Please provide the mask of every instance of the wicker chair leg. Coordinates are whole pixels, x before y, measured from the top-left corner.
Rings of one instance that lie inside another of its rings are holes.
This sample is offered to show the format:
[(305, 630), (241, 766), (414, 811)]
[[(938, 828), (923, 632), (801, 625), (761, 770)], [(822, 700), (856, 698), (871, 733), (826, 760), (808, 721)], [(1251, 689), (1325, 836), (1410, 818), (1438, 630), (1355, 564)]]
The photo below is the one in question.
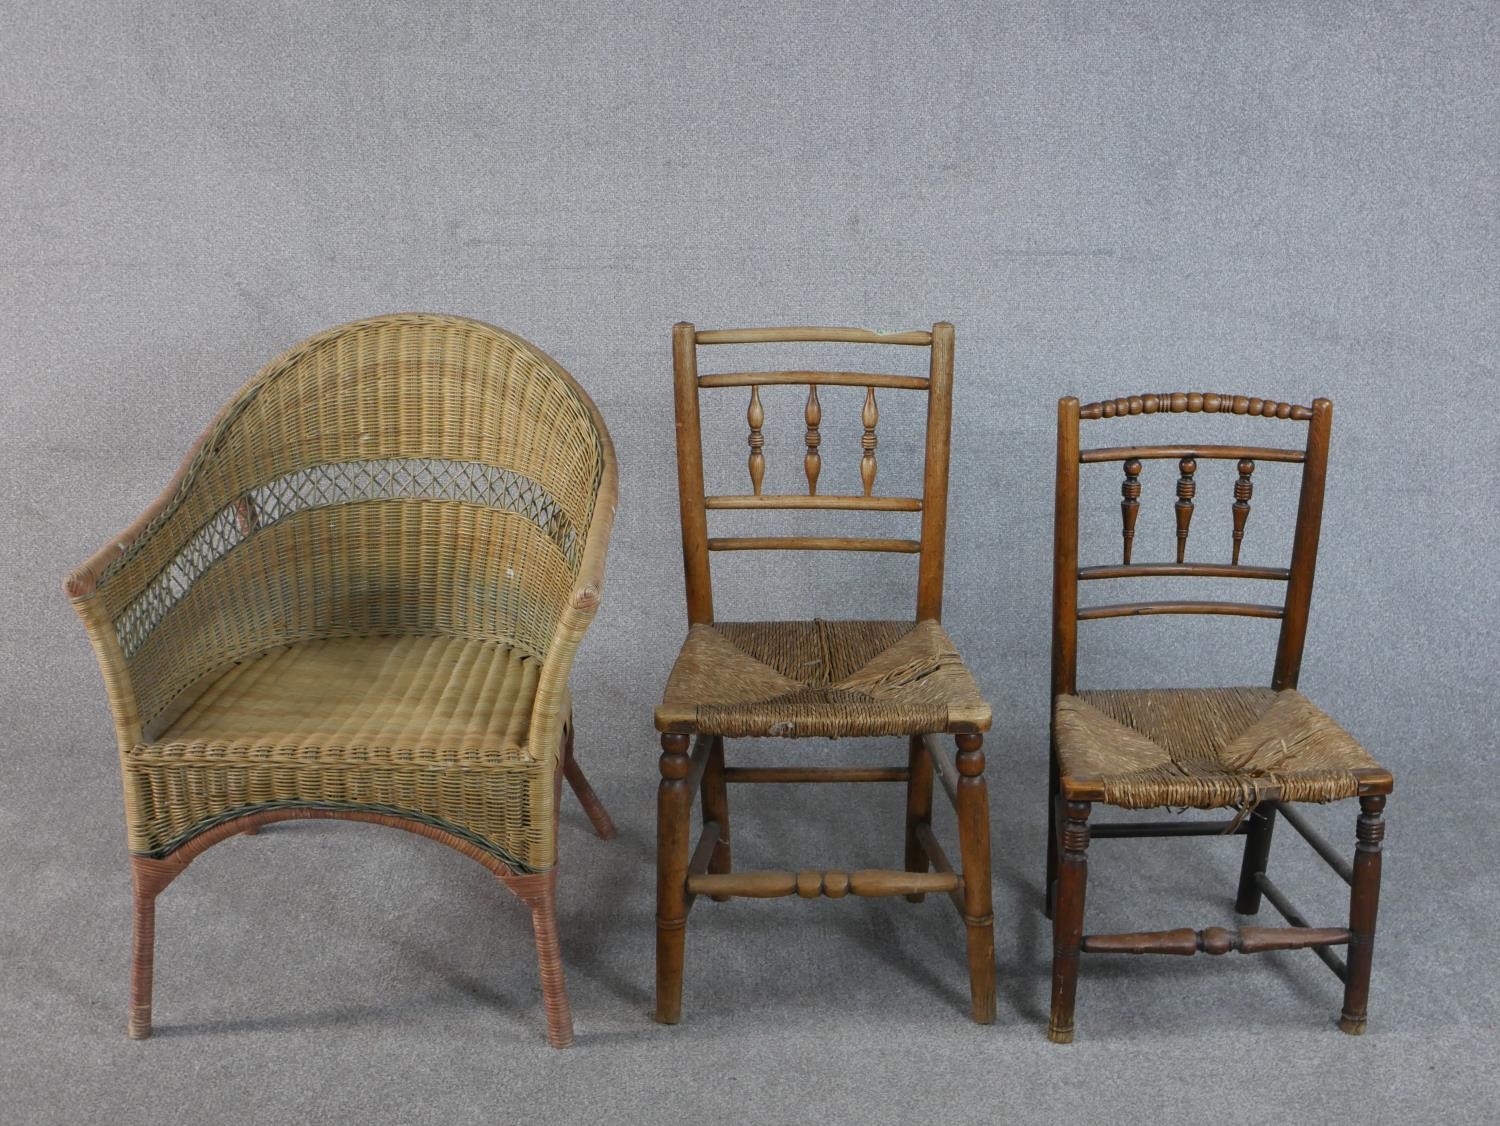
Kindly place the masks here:
[(129, 1039), (148, 1039), (152, 1030), (152, 993), (154, 958), (155, 893), (137, 888), (134, 893), (133, 932), (130, 1002), (128, 1032)]
[(1089, 842), (1088, 818), (1091, 807), (1087, 802), (1067, 802), (1062, 809), (1063, 818), (1059, 844), (1059, 869), (1053, 921), (1054, 951), (1051, 1008), (1048, 1037), (1053, 1043), (1071, 1043), (1074, 1035), (1074, 1007), (1079, 966), (1087, 873), (1087, 850)]
[(1381, 852), (1384, 833), (1383, 810), (1387, 799), (1383, 796), (1367, 796), (1360, 799), (1361, 810), (1357, 824), (1357, 841), (1350, 901), (1350, 928), (1345, 996), (1339, 1026), (1346, 1033), (1357, 1036), (1366, 1030), (1368, 999), (1376, 926), (1382, 858)]
[(1251, 915), (1258, 913), (1262, 900), (1262, 892), (1255, 876), (1264, 874), (1267, 870), (1276, 813), (1275, 806), (1268, 804), (1262, 808), (1257, 808), (1251, 815), (1236, 898), (1235, 909), (1237, 913)]
[(587, 815), (598, 837), (604, 840), (614, 839), (617, 834), (616, 828), (604, 805), (592, 788), (576, 759), (573, 730), (570, 723), (565, 736), (564, 775)]
[(656, 1021), (673, 1025), (680, 1020), (684, 965), (687, 904), (686, 889), (692, 793), (687, 781), (690, 765), (687, 753), (690, 739), (683, 734), (662, 734), (658, 807), (656, 957)]
[(964, 881), (964, 909), (971, 991), (971, 1015), (978, 1024), (993, 1023), (996, 1010), (996, 981), (987, 787), (983, 774), (982, 736), (975, 734), (956, 735), (957, 754), (955, 763), (959, 776), (957, 791), (957, 812)]
[(1044, 887), (1044, 916), (1053, 920), (1058, 874), (1058, 829), (1056, 815), (1060, 791), (1060, 770), (1054, 746), (1049, 754), (1049, 776), (1047, 808), (1047, 840), (1046, 867)]
[(566, 1048), (573, 1042), (573, 1024), (566, 989), (556, 919), (555, 870), (541, 891), (529, 899), (532, 916), (548, 1031), (548, 1040), (553, 1048)]
[[(732, 869), (727, 783), (725, 776), (724, 743), (722, 737), (714, 737), (701, 784), (701, 807), (704, 822), (715, 821), (720, 825), (719, 837), (709, 861), (708, 872), (718, 874), (729, 873)], [(718, 902), (727, 902), (733, 897), (726, 895), (715, 895), (710, 898)]]
[[(906, 811), (904, 869), (909, 872), (926, 873), (930, 868), (930, 861), (921, 843), (917, 828), (919, 824), (931, 825), (933, 790), (933, 765), (922, 736), (912, 736), (909, 740), (907, 800)], [(925, 899), (925, 893), (906, 894), (907, 901), (918, 903)]]
[(132, 857), (133, 920), (130, 1004), (127, 1034), (131, 1039), (146, 1039), (152, 1033), (152, 1002), (154, 967), (155, 909), (157, 898), (177, 872), (162, 862), (140, 857)]

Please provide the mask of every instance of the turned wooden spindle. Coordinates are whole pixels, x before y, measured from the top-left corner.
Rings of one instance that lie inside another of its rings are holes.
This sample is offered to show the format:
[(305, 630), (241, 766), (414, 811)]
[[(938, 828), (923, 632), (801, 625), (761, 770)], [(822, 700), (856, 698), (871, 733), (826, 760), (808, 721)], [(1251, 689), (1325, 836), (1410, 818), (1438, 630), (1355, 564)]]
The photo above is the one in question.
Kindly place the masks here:
[(877, 443), (876, 430), (878, 415), (874, 388), (869, 386), (862, 412), (862, 423), (864, 427), (862, 442), (863, 453), (860, 465), (860, 470), (865, 496), (871, 496), (877, 469), (875, 451)]
[(1142, 470), (1141, 460), (1130, 458), (1124, 464), (1125, 479), (1121, 486), (1122, 499), (1121, 503), (1123, 546), (1123, 563), (1129, 564), (1131, 559), (1141, 492), (1139, 476)]
[(1177, 529), (1177, 560), (1179, 564), (1185, 562), (1185, 553), (1191, 519), (1193, 514), (1193, 501), (1196, 491), (1194, 476), (1197, 468), (1196, 457), (1189, 455), (1180, 459), (1179, 466), (1181, 475), (1177, 487), (1177, 499), (1175, 506)]
[(821, 438), (819, 430), (821, 419), (821, 406), (818, 399), (816, 384), (810, 384), (808, 398), (805, 410), (805, 419), (807, 426), (806, 441), (805, 470), (808, 481), (808, 495), (815, 495), (821, 464), (819, 449)]
[(748, 464), (754, 495), (761, 496), (765, 469), (765, 461), (763, 453), (764, 439), (762, 431), (764, 412), (760, 399), (758, 386), (752, 386), (751, 400), (747, 412), (747, 419), (750, 429), (748, 440), (750, 451)]
[(1239, 476), (1234, 488), (1232, 547), (1232, 565), (1238, 565), (1245, 528), (1250, 509), (1253, 490), (1252, 475), (1255, 468), (1255, 462), (1249, 458), (1242, 458), (1237, 465)]

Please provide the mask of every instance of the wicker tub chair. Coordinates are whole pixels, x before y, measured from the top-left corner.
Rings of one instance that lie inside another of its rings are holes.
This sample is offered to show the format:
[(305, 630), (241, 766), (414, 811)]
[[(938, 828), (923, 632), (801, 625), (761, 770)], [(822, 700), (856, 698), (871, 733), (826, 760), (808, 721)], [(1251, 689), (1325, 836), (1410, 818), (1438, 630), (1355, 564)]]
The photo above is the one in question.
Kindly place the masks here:
[(339, 326), (293, 347), (245, 384), (198, 440), (165, 492), (124, 534), (67, 577), (66, 590), (85, 624), (102, 670), (116, 728), (135, 894), (130, 1037), (150, 1035), (155, 899), (199, 852), (228, 837), (281, 819), (343, 818), (397, 827), (443, 842), (488, 867), (532, 908), (551, 1044), (565, 1047), (572, 1034), (554, 918), (559, 780), (568, 777), (602, 838), (614, 831), (573, 758), (568, 679), (576, 649), (598, 606), (618, 481), (610, 437), (593, 402), (560, 366), (528, 343), (495, 327), (456, 317), (401, 313)]

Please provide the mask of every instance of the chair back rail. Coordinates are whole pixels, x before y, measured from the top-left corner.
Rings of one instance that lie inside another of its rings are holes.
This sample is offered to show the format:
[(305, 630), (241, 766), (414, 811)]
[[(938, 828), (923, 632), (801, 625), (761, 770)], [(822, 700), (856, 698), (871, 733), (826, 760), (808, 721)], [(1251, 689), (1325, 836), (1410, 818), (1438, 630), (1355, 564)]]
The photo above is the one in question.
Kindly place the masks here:
[[(916, 617), (939, 620), (941, 613), (952, 400), (953, 326), (941, 321), (928, 331), (882, 333), (858, 328), (802, 327), (702, 330), (684, 321), (673, 328), (673, 347), (680, 508), (689, 619), (692, 624), (713, 622), (710, 552), (762, 550), (845, 551), (910, 554), (919, 555)], [(929, 348), (928, 376), (824, 370), (769, 370), (698, 374), (699, 346), (765, 343), (882, 344)], [(820, 510), (920, 513), (919, 539), (813, 535), (711, 537), (708, 532), (707, 511)], [(927, 396), (922, 496), (876, 496), (881, 402), (876, 391), (921, 391)], [(707, 495), (705, 487), (700, 411), (701, 391), (749, 387), (746, 411), (749, 493), (733, 495)], [(807, 494), (765, 494), (765, 409), (760, 394), (761, 386), (806, 385), (803, 469)], [(828, 386), (862, 388), (866, 392), (860, 414), (859, 472), (862, 493), (854, 495), (819, 494), (824, 455), (821, 429), (825, 412), (817, 390)]]
[[(1076, 398), (1066, 397), (1059, 401), (1055, 501), (1052, 674), (1054, 696), (1076, 692), (1077, 622), (1165, 614), (1206, 614), (1280, 619), (1281, 624), (1271, 685), (1279, 690), (1296, 687), (1306, 632), (1320, 527), (1332, 412), (1331, 402), (1321, 398), (1306, 406), (1242, 395), (1178, 392), (1128, 396), (1081, 405)], [(1232, 414), (1308, 424), (1302, 447), (1232, 445), (1145, 445), (1081, 448), (1080, 421), (1156, 414)], [(1215, 601), (1155, 601), (1079, 607), (1079, 582), (1136, 577), (1202, 577), (1286, 582), (1284, 598), (1279, 604)], [(1241, 551), (1253, 505), (1256, 463), (1263, 461), (1301, 465), (1301, 484), (1290, 562), (1284, 567), (1240, 564)], [(1078, 558), (1080, 466), (1117, 462), (1121, 467), (1121, 562), (1080, 567)], [(1189, 562), (1187, 556), (1193, 517), (1199, 502), (1197, 471), (1201, 460), (1234, 461), (1237, 474), (1230, 498), (1231, 527), (1228, 562)], [(1133, 560), (1136, 525), (1142, 503), (1141, 464), (1147, 460), (1176, 460), (1178, 472), (1173, 501), (1176, 539), (1175, 561), (1142, 563)]]

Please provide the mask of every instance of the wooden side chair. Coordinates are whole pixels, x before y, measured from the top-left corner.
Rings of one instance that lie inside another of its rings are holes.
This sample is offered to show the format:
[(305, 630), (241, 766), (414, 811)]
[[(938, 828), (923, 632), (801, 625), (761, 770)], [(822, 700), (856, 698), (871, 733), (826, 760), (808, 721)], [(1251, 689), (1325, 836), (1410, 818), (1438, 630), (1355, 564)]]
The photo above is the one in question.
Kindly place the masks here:
[[(1075, 990), (1081, 953), (1192, 955), (1312, 948), (1346, 985), (1340, 1027), (1353, 1035), (1365, 1029), (1381, 864), (1382, 812), (1394, 779), (1351, 736), (1297, 691), (1320, 531), (1332, 405), (1322, 398), (1309, 407), (1242, 396), (1176, 393), (1127, 397), (1082, 405), (1071, 396), (1060, 401), (1058, 422), (1052, 677), (1053, 711), (1046, 910), (1053, 921), (1054, 947), (1050, 1039), (1063, 1044), (1073, 1039)], [(1091, 838), (1223, 835), (1246, 837), (1235, 911), (1254, 916), (1266, 897), (1290, 926), (1084, 935), (1083, 923), (1088, 846)], [(1280, 635), (1270, 687), (1127, 691), (1078, 691), (1076, 683), (1077, 622), (1152, 614), (1239, 615), (1280, 620)], [(1080, 449), (1080, 420), (1181, 413), (1252, 415), (1279, 429), (1306, 426), (1306, 442), (1295, 446), (1158, 445)], [(1267, 874), (1272, 832), (1278, 812), (1352, 888), (1347, 927), (1311, 927)], [(1079, 607), (1078, 584), (1094, 580), (1165, 576), (1199, 576), (1286, 584), (1280, 603), (1160, 601)], [(1289, 567), (1242, 565), (1240, 558), (1259, 463), (1301, 466), (1301, 487)], [(1079, 467), (1101, 463), (1122, 465), (1122, 563), (1079, 567)], [(1235, 462), (1229, 563), (1187, 563), (1186, 550), (1197, 490), (1199, 461)], [(1132, 561), (1144, 463), (1158, 460), (1175, 461), (1176, 560), (1165, 564)], [(1359, 798), (1353, 865), (1297, 812), (1296, 804)], [(1088, 824), (1094, 802), (1128, 809), (1182, 807), (1235, 810), (1228, 820)], [(1347, 946), (1347, 962), (1330, 948)]]
[(551, 1044), (564, 1047), (573, 1036), (554, 917), (559, 779), (568, 778), (602, 838), (614, 830), (573, 756), (568, 680), (576, 649), (598, 606), (616, 495), (616, 465), (608, 432), (593, 402), (560, 366), (521, 338), (473, 320), (406, 313), (347, 324), (313, 337), (275, 359), (237, 393), (193, 447), (164, 493), (124, 534), (67, 577), (66, 589), (92, 640), (112, 707), (124, 783), (126, 820), (135, 892), (130, 1037), (150, 1035), (156, 898), (202, 850), (235, 834), (291, 818), (342, 818), (401, 828), (448, 845), (490, 869), (531, 908)]
[[(702, 331), (682, 322), (673, 331), (679, 481), (689, 632), (654, 717), (661, 737), (658, 837), (656, 1020), (671, 1024), (680, 1020), (687, 913), (699, 898), (905, 895), (916, 902), (930, 892), (946, 892), (966, 924), (973, 1019), (986, 1024), (995, 1016), (995, 977), (987, 798), (981, 743), (992, 713), (940, 624), (950, 440), (953, 326), (889, 334), (842, 328), (790, 328)], [(906, 782), (904, 870), (731, 871), (728, 783), (870, 782)], [(712, 552), (749, 550), (897, 552), (919, 556), (915, 618), (903, 621), (716, 622), (708, 561)], [(924, 347), (930, 350), (929, 374), (923, 377), (824, 371), (765, 371), (698, 375), (698, 346), (770, 342), (830, 342)], [(920, 513), (920, 539), (828, 537), (709, 537), (708, 511), (798, 510)], [(908, 743), (907, 765), (887, 768), (726, 766), (725, 738), (902, 736)], [(877, 390), (925, 392), (927, 413), (922, 497), (876, 496)], [(750, 495), (705, 495), (699, 404), (701, 389), (748, 388)], [(806, 384), (806, 494), (765, 494), (761, 386)], [(822, 409), (817, 389), (828, 386), (864, 388), (860, 495), (820, 494)], [(955, 870), (932, 832), (933, 773), (957, 808), (962, 871)], [(703, 826), (698, 844), (689, 848), (693, 795), (701, 794)], [(951, 760), (937, 737), (953, 734), (959, 753)]]

